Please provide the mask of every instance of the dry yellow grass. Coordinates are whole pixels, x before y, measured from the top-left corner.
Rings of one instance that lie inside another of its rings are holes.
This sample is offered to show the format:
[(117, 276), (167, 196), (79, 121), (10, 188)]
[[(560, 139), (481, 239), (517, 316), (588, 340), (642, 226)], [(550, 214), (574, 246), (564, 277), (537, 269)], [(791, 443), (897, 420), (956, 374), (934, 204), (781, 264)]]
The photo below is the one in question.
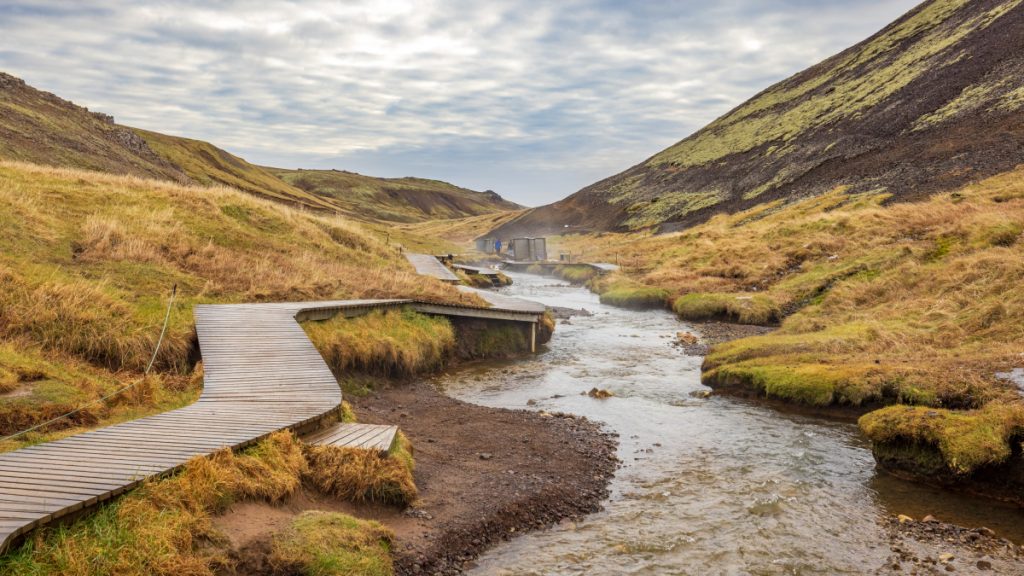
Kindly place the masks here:
[(429, 371), (442, 367), (451, 355), (455, 344), (455, 334), (450, 322), (445, 318), (428, 316), (407, 309), (399, 310), (377, 311), (351, 319), (340, 317), (325, 321), (304, 323), (304, 329), (334, 372), (341, 378), (356, 372), (379, 376), (401, 377)]
[(355, 502), (373, 502), (405, 506), (414, 502), (418, 494), (413, 478), (412, 446), (400, 432), (394, 449), (388, 455), (380, 455), (377, 451), (330, 446), (308, 446), (305, 452), (310, 463), (309, 479), (321, 492)]
[[(87, 377), (62, 376), (64, 403), (39, 401), (37, 411), (30, 405), (40, 386), (35, 382), (16, 383), (30, 398), (20, 403), (23, 418), (7, 423), (5, 430), (38, 422), (72, 404), (79, 405), (115, 387), (109, 384), (134, 379), (148, 361), (159, 332), (172, 283), (180, 287), (170, 327), (157, 361), (157, 370), (170, 376), (191, 371), (195, 341), (191, 307), (198, 303), (217, 302), (399, 297), (483, 305), (482, 301), (436, 281), (417, 276), (396, 248), (344, 218), (311, 214), (225, 188), (188, 187), (161, 181), (0, 161), (0, 341), (0, 347), (30, 350), (31, 361), (0, 353), (1, 387), (12, 390), (11, 375), (32, 362), (60, 366), (84, 363)], [(63, 425), (90, 424), (84, 420)]]
[[(153, 481), (110, 504), (103, 505), (98, 512), (68, 525), (40, 530), (20, 548), (0, 558), (0, 573), (12, 576), (59, 574), (70, 576), (135, 576), (164, 575), (210, 576), (232, 570), (234, 560), (226, 551), (229, 544), (213, 525), (213, 517), (239, 501), (279, 502), (296, 491), (304, 481), (312, 481), (327, 492), (358, 500), (405, 504), (415, 499), (416, 491), (412, 483), (410, 446), (403, 437), (392, 454), (386, 457), (364, 451), (326, 450), (302, 445), (290, 432), (278, 432), (239, 454), (224, 449), (208, 458), (198, 457), (188, 462), (181, 473), (166, 479)], [(304, 573), (329, 574), (391, 574), (390, 533), (378, 524), (336, 514), (312, 511), (299, 515), (288, 529), (275, 536), (267, 561), (280, 570), (297, 569)]]
[(0, 572), (12, 576), (50, 574), (73, 576), (97, 576), (114, 574), (126, 576), (179, 575), (212, 576), (218, 567), (229, 562), (216, 544), (222, 540), (211, 524), (212, 515), (222, 511), (233, 502), (242, 500), (279, 501), (297, 489), (308, 468), (300, 444), (290, 433), (281, 431), (239, 455), (225, 449), (209, 458), (196, 458), (187, 463), (183, 472), (171, 478), (152, 482), (111, 504), (105, 505), (96, 513), (72, 524), (38, 531), (32, 539), (13, 552), (0, 558)]

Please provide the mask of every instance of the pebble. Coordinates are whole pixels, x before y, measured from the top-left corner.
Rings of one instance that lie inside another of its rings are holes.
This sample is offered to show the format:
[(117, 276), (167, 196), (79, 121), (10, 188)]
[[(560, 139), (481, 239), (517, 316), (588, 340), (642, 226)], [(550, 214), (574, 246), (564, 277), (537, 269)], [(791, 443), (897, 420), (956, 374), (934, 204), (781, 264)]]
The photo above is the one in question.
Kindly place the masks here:
[(484, 453), (479, 453), (478, 455), (481, 460), (490, 460), (494, 457), (491, 453), (483, 452)]

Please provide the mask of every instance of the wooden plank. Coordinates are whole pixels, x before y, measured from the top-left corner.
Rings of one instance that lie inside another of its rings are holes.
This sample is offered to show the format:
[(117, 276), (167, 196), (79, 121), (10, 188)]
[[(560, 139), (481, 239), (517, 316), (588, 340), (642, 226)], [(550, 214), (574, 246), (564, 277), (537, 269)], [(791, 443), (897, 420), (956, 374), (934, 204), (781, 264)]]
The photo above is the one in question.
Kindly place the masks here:
[[(305, 426), (336, 414), (342, 398), (336, 379), (297, 321), (301, 318), (324, 319), (338, 313), (413, 305), (413, 300), (360, 300), (346, 301), (228, 305), (199, 305), (194, 308), (199, 345), (205, 366), (204, 389), (198, 401), (189, 407), (76, 435), (69, 438), (0, 455), (0, 552), (4, 551), (14, 537), (70, 513), (117, 496), (146, 480), (177, 470), (192, 457), (210, 454), (225, 447), (236, 449), (247, 446), (277, 430)], [(368, 449), (387, 450), (397, 435), (397, 426), (342, 424), (319, 431), (308, 438)], [(492, 308), (437, 305), (437, 314), (456, 315), (486, 311), (519, 321), (535, 322), (539, 304), (485, 296)], [(426, 265), (439, 267), (454, 279), (454, 275), (431, 256)]]

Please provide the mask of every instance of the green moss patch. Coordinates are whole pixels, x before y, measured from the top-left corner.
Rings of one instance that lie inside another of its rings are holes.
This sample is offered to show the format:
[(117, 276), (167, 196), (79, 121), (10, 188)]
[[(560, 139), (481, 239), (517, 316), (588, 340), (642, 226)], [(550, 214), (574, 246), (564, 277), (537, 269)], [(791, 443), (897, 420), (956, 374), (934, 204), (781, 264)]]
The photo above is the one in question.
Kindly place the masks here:
[(744, 324), (765, 325), (778, 322), (781, 316), (781, 312), (777, 304), (768, 296), (757, 294), (705, 293), (691, 293), (678, 297), (673, 305), (673, 309), (682, 319), (699, 321), (703, 320), (720, 319)]
[(669, 296), (668, 290), (634, 283), (616, 283), (600, 294), (600, 303), (609, 305), (632, 308), (662, 308), (666, 306)]
[(270, 560), (271, 565), (280, 573), (299, 574), (306, 576), (391, 576), (394, 572), (390, 552), (393, 533), (377, 522), (360, 520), (344, 514), (319, 511), (306, 511), (299, 515), (288, 528), (274, 538)]
[(948, 470), (963, 475), (970, 473), (982, 466), (1003, 463), (1012, 453), (1011, 442), (1024, 432), (1024, 407), (1014, 404), (993, 403), (978, 410), (958, 411), (934, 408), (903, 406), (890, 406), (865, 415), (859, 419), (859, 426), (875, 445), (885, 450), (894, 446), (919, 445), (929, 446), (938, 450)]

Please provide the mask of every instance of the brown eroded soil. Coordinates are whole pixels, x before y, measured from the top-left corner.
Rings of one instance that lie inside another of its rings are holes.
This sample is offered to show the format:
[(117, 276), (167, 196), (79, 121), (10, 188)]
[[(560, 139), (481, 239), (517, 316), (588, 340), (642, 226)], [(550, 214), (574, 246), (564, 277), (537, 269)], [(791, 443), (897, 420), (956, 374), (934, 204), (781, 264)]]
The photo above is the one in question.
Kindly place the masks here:
[(415, 477), (421, 500), (414, 509), (405, 510), (375, 506), (358, 506), (327, 497), (307, 488), (279, 506), (256, 503), (237, 504), (216, 520), (216, 526), (230, 541), (230, 556), (236, 574), (271, 574), (265, 562), (272, 535), (302, 511), (313, 509), (345, 512), (363, 518), (379, 520), (395, 532), (394, 555), (397, 574), (455, 574), (487, 547), (521, 533), (596, 511), (607, 495), (607, 485), (617, 465), (614, 436), (601, 432), (599, 425), (583, 418), (481, 407), (452, 399), (436, 391), (429, 383), (394, 386), (365, 398), (350, 398), (361, 423), (397, 423), (413, 443), (416, 463)]

